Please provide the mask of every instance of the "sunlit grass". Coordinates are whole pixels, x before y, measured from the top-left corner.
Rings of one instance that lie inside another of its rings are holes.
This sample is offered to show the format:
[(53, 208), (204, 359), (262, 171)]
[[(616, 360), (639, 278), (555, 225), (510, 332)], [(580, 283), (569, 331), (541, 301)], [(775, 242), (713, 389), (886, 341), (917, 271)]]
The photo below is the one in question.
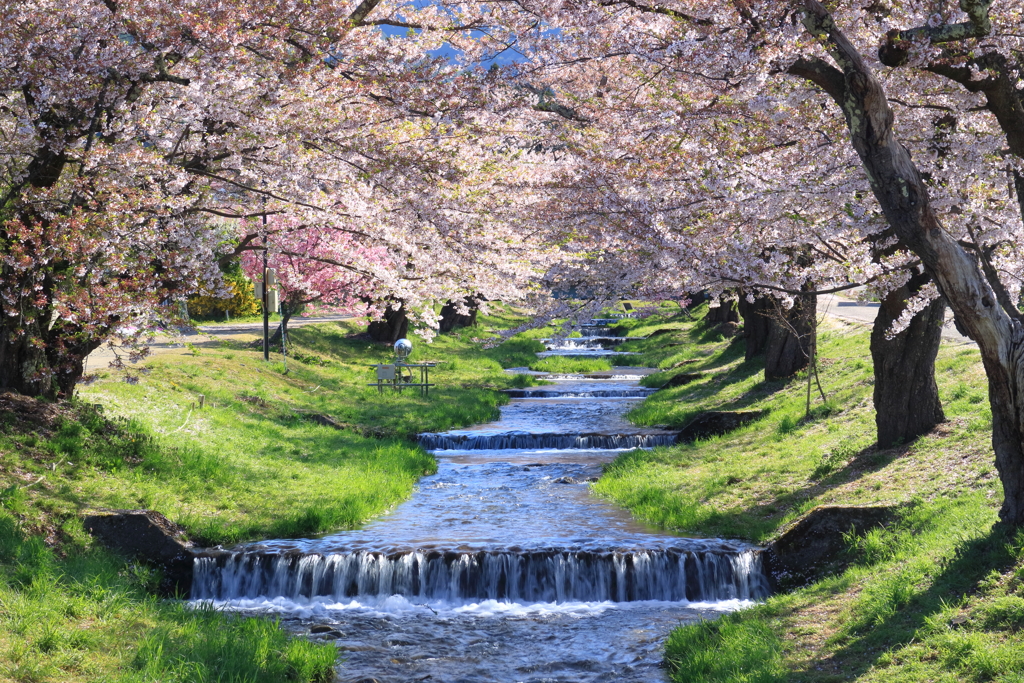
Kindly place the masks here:
[(432, 346), (416, 341), (414, 360), (437, 360), (429, 398), (413, 391), (377, 393), (371, 364), (391, 360), (388, 349), (358, 337), (353, 322), (295, 329), (287, 371), (280, 359), (264, 364), (261, 353), (236, 343), (192, 347), (188, 355), (156, 355), (131, 375), (109, 371), (81, 390), (78, 400), (58, 407), (59, 419), (36, 427), (11, 413), (0, 414), (0, 681), (209, 682), (332, 681), (336, 648), (290, 637), (271, 620), (242, 618), (155, 599), (158, 573), (97, 548), (85, 533), (78, 515), (88, 508), (150, 508), (168, 515), (202, 543), (227, 543), (264, 537), (291, 537), (356, 527), (407, 498), (419, 477), (436, 469), (435, 461), (411, 440), (420, 431), (438, 431), (492, 419), (507, 398), (500, 388), (535, 384), (535, 378), (503, 373), (503, 363), (519, 364), (541, 344), (527, 337), (487, 350), (472, 340), (481, 330), (474, 328), (440, 336)]
[(222, 681), (245, 681), (253, 683), (331, 681), (336, 654), (334, 646), (292, 639), (272, 621), (237, 617), (156, 599), (149, 592), (158, 577), (154, 572), (99, 550), (66, 547), (67, 557), (59, 558), (37, 536), (27, 537), (9, 511), (0, 512), (0, 679), (24, 682), (76, 682), (111, 681), (116, 683)]
[(656, 388), (677, 372), (702, 373), (702, 378), (677, 388), (659, 391), (629, 414), (637, 424), (683, 426), (702, 410), (761, 410), (764, 417), (730, 434), (689, 445), (623, 454), (609, 466), (594, 491), (630, 508), (640, 518), (675, 531), (767, 541), (794, 518), (820, 504), (889, 504), (901, 506), (897, 524), (848, 539), (847, 567), (838, 574), (719, 621), (680, 628), (668, 640), (665, 656), (674, 680), (741, 683), (824, 682), (1021, 681), (1024, 668), (1024, 537), (993, 526), (1001, 496), (990, 446), (991, 421), (984, 374), (976, 348), (944, 343), (937, 362), (936, 376), (948, 421), (930, 434), (895, 449), (875, 448), (871, 361), (866, 327), (825, 320), (819, 342), (821, 379), (828, 401), (822, 401), (814, 387), (810, 417), (806, 415), (806, 373), (784, 382), (765, 383), (761, 363), (743, 361), (743, 342), (714, 337), (702, 325), (678, 320), (644, 321), (644, 329), (678, 326), (679, 330), (627, 345), (650, 363), (670, 370), (643, 380)]
[(612, 369), (612, 364), (607, 358), (568, 357), (564, 356), (549, 356), (541, 359), (536, 359), (529, 364), (530, 370), (555, 373), (583, 373), (607, 371)]

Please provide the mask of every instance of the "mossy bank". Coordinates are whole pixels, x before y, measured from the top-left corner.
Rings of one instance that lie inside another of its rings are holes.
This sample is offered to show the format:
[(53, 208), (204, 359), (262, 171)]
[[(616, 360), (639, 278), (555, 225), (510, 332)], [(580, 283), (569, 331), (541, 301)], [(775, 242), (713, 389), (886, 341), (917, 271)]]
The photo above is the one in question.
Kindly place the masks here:
[(674, 680), (699, 682), (865, 681), (1024, 681), (1024, 535), (995, 527), (1001, 495), (990, 445), (991, 420), (984, 373), (975, 347), (944, 342), (937, 363), (937, 376), (947, 420), (928, 435), (895, 449), (875, 448), (868, 327), (827, 318), (822, 325), (819, 344), (821, 381), (828, 400), (815, 396), (808, 416), (806, 374), (781, 382), (765, 382), (760, 361), (744, 361), (743, 338), (726, 338), (683, 316), (623, 322), (632, 335), (669, 330), (622, 348), (642, 352), (635, 364), (652, 364), (667, 370), (644, 381), (660, 387), (680, 372), (692, 375), (685, 384), (657, 392), (629, 415), (637, 424), (683, 427), (703, 410), (763, 411), (762, 418), (729, 434), (691, 444), (625, 454), (609, 466), (594, 491), (625, 506), (642, 519), (675, 531), (769, 541), (789, 522), (819, 504), (889, 504), (897, 507), (896, 522), (862, 536), (848, 535), (846, 551), (818, 581), (722, 619), (676, 630), (667, 641), (666, 658)]

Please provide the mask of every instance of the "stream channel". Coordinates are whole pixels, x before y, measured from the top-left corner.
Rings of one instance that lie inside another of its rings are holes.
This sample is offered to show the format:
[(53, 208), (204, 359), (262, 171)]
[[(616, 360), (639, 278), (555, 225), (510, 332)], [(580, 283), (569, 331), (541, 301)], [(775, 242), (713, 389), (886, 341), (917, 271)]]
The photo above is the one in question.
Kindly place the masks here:
[[(625, 450), (671, 443), (675, 433), (633, 427), (622, 416), (652, 391), (638, 385), (645, 368), (620, 368), (594, 376), (548, 376), (555, 384), (513, 391), (497, 422), (420, 438), (438, 461), (438, 473), (423, 478), (411, 499), (360, 529), (316, 538), (262, 541), (225, 550), (207, 550), (195, 560), (192, 600), (235, 612), (278, 616), (286, 629), (334, 640), (341, 653), (337, 677), (344, 682), (530, 682), (667, 681), (661, 665), (663, 640), (674, 626), (744, 607), (768, 592), (754, 548), (739, 542), (674, 536), (635, 522), (627, 512), (590, 494), (588, 483), (601, 475), (601, 467)], [(590, 328), (591, 342), (578, 339), (550, 343), (548, 354), (599, 356), (601, 328)]]

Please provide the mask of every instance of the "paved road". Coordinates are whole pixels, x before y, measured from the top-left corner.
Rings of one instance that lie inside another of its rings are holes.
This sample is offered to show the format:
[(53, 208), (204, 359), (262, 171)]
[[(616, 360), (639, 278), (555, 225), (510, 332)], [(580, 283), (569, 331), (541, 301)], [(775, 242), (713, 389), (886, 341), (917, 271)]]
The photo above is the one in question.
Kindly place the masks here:
[[(837, 318), (855, 322), (865, 323), (869, 325), (873, 323), (877, 315), (880, 304), (876, 303), (863, 303), (835, 294), (818, 297), (818, 312)], [(946, 320), (942, 333), (943, 339), (956, 344), (975, 345), (973, 341), (958, 332), (953, 324), (953, 315), (951, 310), (947, 309)]]
[[(151, 355), (175, 354), (180, 355), (191, 353), (184, 343), (188, 343), (200, 348), (216, 348), (223, 341), (237, 341), (246, 342), (261, 338), (263, 326), (262, 322), (245, 323), (217, 323), (199, 326), (196, 330), (185, 333), (179, 338), (160, 336), (149, 346)], [(115, 352), (104, 345), (88, 356), (86, 363), (86, 371), (106, 368), (116, 357)], [(350, 315), (325, 315), (327, 316), (293, 318), (289, 322), (289, 328), (298, 327), (311, 324), (352, 319)], [(279, 324), (271, 322), (271, 335)]]

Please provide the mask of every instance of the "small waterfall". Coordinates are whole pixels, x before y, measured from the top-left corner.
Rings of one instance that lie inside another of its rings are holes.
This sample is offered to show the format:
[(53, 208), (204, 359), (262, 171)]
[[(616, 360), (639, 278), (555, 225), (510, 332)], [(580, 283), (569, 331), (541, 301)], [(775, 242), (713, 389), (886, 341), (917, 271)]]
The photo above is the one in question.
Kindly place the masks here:
[(511, 398), (632, 398), (641, 398), (649, 396), (657, 390), (641, 387), (639, 388), (598, 390), (584, 391), (560, 391), (556, 389), (514, 389), (504, 391)]
[(630, 352), (610, 350), (601, 348), (569, 349), (558, 348), (547, 350), (536, 354), (538, 358), (544, 358), (552, 356), (579, 357), (603, 357), (633, 355), (639, 355), (638, 352)]
[(220, 600), (261, 597), (310, 598), (314, 597), (401, 596), (430, 600), (493, 600), (526, 603), (662, 600), (692, 602), (759, 599), (769, 595), (758, 552), (719, 553), (672, 549), (628, 552), (539, 551), (514, 553), (497, 551), (462, 552), (450, 551), (415, 551), (392, 553), (358, 551), (319, 555), (244, 553), (219, 553), (195, 558), (192, 598)]
[(600, 350), (604, 349), (605, 345), (602, 338), (570, 338), (572, 339), (552, 340), (546, 340), (545, 345), (548, 350)]
[(661, 433), (612, 434), (601, 433), (582, 434), (505, 432), (496, 434), (423, 433), (418, 436), (420, 445), (427, 450), (486, 450), (509, 449), (611, 449), (646, 448), (673, 444), (676, 437), (675, 432)]
[(580, 349), (585, 348), (596, 349), (614, 347), (629, 341), (636, 341), (646, 339), (645, 337), (619, 337), (607, 336), (594, 333), (590, 333), (578, 338), (546, 339), (540, 340), (545, 344), (547, 348), (571, 349), (576, 348)]

